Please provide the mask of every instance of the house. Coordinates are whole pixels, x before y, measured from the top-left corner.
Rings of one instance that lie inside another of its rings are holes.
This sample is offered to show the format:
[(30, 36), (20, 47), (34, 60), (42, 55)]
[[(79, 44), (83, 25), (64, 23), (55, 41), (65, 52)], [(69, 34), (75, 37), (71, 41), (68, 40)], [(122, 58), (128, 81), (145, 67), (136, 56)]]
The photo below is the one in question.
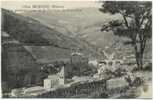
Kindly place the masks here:
[(48, 76), (48, 78), (44, 79), (44, 87), (45, 89), (49, 89), (55, 87), (57, 84), (58, 86), (58, 76), (56, 75), (52, 75)]
[(64, 66), (60, 69), (62, 70), (58, 73), (53, 75), (49, 75), (48, 78), (44, 79), (44, 88), (46, 89), (50, 89), (58, 86), (66, 84), (65, 83), (65, 71)]

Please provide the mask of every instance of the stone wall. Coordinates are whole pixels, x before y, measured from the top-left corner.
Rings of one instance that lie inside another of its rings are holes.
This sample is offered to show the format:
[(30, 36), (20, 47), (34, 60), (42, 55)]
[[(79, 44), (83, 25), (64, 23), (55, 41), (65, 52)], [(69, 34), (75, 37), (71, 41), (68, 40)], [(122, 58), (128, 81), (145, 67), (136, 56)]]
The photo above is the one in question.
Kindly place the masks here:
[(99, 95), (104, 93), (106, 91), (106, 87), (105, 80), (101, 80), (101, 81), (92, 82), (88, 83), (82, 83), (82, 84), (80, 83), (76, 85), (72, 85), (71, 87), (60, 89), (55, 90), (57, 91), (52, 91), (36, 96), (39, 98), (75, 98), (84, 97), (86, 98), (91, 96), (92, 95), (94, 96), (95, 94), (93, 93), (97, 93), (98, 91)]

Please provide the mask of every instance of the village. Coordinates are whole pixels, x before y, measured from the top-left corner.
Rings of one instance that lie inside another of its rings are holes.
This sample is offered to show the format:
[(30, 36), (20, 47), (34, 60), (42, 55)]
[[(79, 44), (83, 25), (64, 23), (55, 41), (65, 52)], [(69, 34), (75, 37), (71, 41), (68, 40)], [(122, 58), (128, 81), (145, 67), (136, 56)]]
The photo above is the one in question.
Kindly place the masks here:
[[(125, 56), (124, 59), (114, 59), (114, 53), (110, 54), (106, 53), (107, 52), (103, 50), (103, 54), (105, 55), (106, 59), (99, 61), (95, 60), (88, 60), (88, 58), (84, 56), (84, 54), (79, 52), (75, 52), (71, 53), (71, 63), (75, 63), (74, 62), (78, 64), (80, 63), (84, 65), (92, 65), (97, 68), (97, 72), (94, 74), (90, 76), (73, 76), (71, 79), (66, 77), (67, 71), (66, 67), (65, 65), (61, 66), (60, 71), (55, 74), (51, 74), (46, 78), (44, 78), (43, 82), (43, 86), (36, 86), (25, 88), (27, 87), (12, 89), (10, 94), (8, 95), (11, 97), (36, 97), (43, 94), (55, 91), (59, 89), (64, 89), (68, 88), (72, 86), (75, 86), (79, 84), (84, 84), (88, 83), (101, 81), (103, 80), (107, 80), (105, 84), (107, 89), (110, 90), (118, 88), (122, 88), (127, 87), (130, 85), (134, 85), (132, 84), (138, 80), (136, 79), (140, 79), (136, 84), (141, 84), (141, 80), (141, 76), (137, 75), (136, 77), (131, 71), (132, 70), (127, 70), (126, 66), (124, 67), (122, 67), (126, 64), (126, 60)], [(134, 60), (134, 56), (131, 55), (132, 59)], [(45, 68), (41, 67), (42, 70)], [(131, 66), (137, 66), (135, 65), (137, 64), (133, 65)], [(126, 57), (129, 59), (129, 56)], [(52, 65), (53, 67), (53, 64), (49, 64)], [(110, 74), (113, 73), (115, 74)], [(115, 75), (116, 73), (116, 77)]]
[[(148, 77), (148, 73), (146, 74), (146, 78), (142, 73), (138, 72), (134, 72), (134, 71), (137, 66), (135, 59), (135, 56), (129, 48), (125, 48), (124, 53), (118, 46), (112, 53), (108, 51), (114, 47), (110, 47), (106, 46), (101, 52), (103, 56), (102, 55), (101, 59), (91, 58), (83, 53), (79, 49), (73, 50), (70, 54), (69, 59), (56, 59), (51, 62), (46, 62), (36, 61), (41, 65), (40, 70), (40, 72), (44, 73), (48, 76), (43, 77), (41, 81), (42, 84), (38, 85), (34, 83), (24, 87), (23, 86), (19, 88), (13, 88), (9, 93), (5, 93), (4, 96), (15, 98), (22, 97), (22, 98), (27, 97), (43, 97), (44, 94), (46, 98), (46, 94), (50, 97), (63, 97), (64, 95), (68, 95), (67, 97), (75, 96), (79, 97), (82, 92), (83, 91), (87, 91), (84, 93), (88, 96), (90, 96), (92, 92), (93, 87), (97, 87), (96, 88), (100, 87), (101, 88), (98, 93), (99, 95), (101, 92), (108, 91), (114, 91), (118, 88), (120, 92), (121, 91), (129, 90), (125, 88), (134, 88), (133, 90), (135, 91), (137, 87), (142, 85), (144, 83), (142, 82), (147, 82), (151, 80), (151, 77)], [(144, 64), (144, 68), (151, 65), (151, 60), (149, 59), (144, 59), (145, 63)], [(63, 95), (58, 94), (58, 91), (65, 91)], [(30, 76), (30, 82), (31, 82), (35, 79)], [(110, 98), (113, 95), (117, 95), (111, 92)], [(70, 91), (74, 91), (72, 93), (72, 95)], [(121, 93), (117, 93), (118, 96)], [(63, 63), (58, 63), (58, 62), (62, 62)], [(7, 33), (3, 34), (4, 35)], [(147, 85), (148, 87), (148, 82)], [(97, 84), (99, 85), (94, 85)], [(72, 90), (70, 89), (73, 88)], [(96, 89), (95, 92), (97, 91)]]

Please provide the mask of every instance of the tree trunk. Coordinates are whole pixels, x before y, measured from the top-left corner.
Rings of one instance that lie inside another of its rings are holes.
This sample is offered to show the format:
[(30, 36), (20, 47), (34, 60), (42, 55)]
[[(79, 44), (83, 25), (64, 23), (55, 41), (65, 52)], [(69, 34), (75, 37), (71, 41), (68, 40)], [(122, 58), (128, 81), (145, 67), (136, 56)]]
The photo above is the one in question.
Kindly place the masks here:
[(143, 56), (146, 43), (146, 38), (142, 35), (144, 34), (137, 34), (136, 39), (134, 41), (135, 55), (136, 61), (138, 68), (138, 70), (142, 70), (143, 68)]
[(136, 58), (137, 65), (139, 70), (142, 70), (143, 66), (143, 54), (141, 52), (137, 52), (136, 50), (136, 56), (135, 54)]
[(141, 43), (142, 42), (139, 42), (135, 44), (135, 56), (137, 65), (139, 70), (142, 70), (143, 66), (143, 58), (144, 48)]

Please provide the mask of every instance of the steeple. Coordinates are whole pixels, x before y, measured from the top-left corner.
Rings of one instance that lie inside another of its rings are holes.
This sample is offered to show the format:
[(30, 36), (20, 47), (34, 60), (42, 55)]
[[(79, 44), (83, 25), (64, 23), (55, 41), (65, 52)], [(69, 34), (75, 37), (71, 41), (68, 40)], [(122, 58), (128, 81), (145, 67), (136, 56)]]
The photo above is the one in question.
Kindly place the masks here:
[(65, 70), (64, 66), (62, 66), (61, 71), (58, 73), (59, 77), (59, 84), (64, 85), (65, 83)]

